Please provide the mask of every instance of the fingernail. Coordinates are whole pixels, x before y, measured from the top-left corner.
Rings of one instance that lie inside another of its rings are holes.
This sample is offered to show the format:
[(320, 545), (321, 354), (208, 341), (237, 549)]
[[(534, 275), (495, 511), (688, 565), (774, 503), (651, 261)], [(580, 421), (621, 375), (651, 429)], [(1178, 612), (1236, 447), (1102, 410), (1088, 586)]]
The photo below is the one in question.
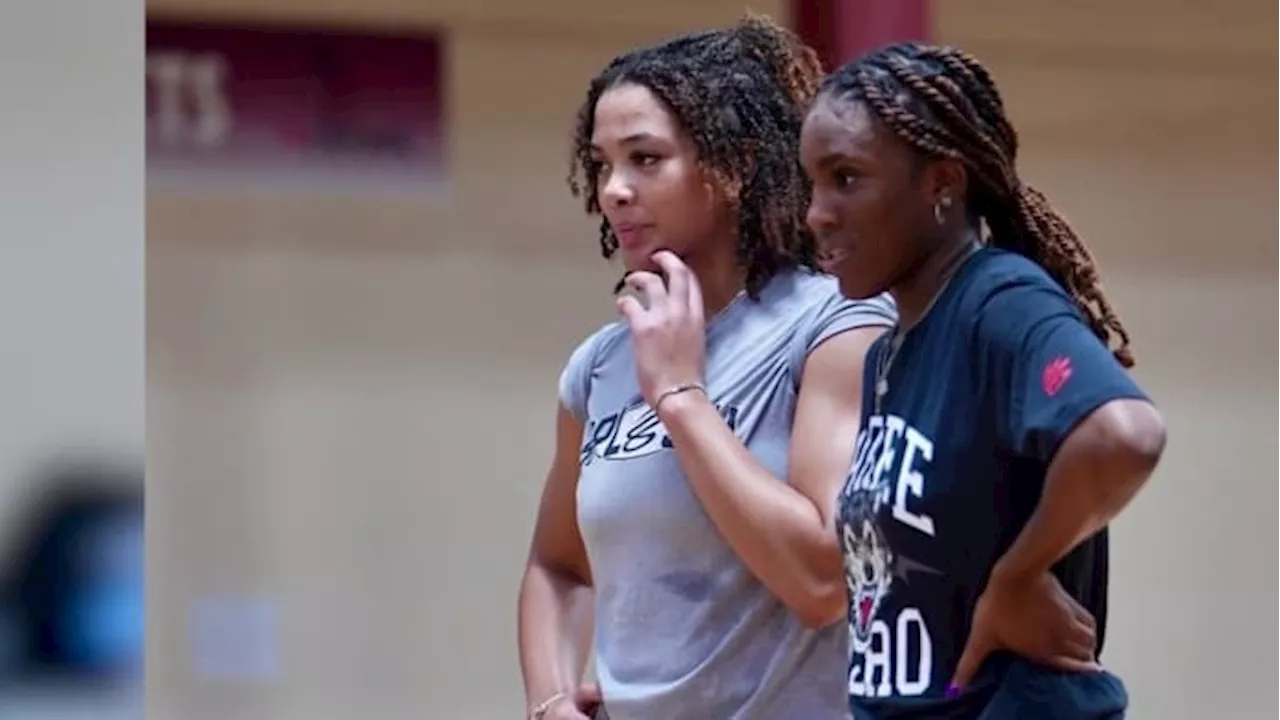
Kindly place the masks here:
[(953, 699), (960, 696), (963, 690), (960, 686), (953, 683), (948, 686), (945, 694), (948, 699)]

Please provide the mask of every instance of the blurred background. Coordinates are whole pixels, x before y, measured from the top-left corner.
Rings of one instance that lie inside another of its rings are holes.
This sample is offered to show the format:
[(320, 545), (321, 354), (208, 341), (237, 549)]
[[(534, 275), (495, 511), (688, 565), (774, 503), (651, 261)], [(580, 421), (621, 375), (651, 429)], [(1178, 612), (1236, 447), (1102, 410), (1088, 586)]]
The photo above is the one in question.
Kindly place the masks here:
[[(1164, 408), (1171, 444), (1156, 479), (1115, 527), (1107, 662), (1129, 682), (1133, 718), (1274, 718), (1278, 579), (1272, 573), (1277, 465), (1272, 294), (1277, 291), (1277, 237), (1271, 224), (1274, 8), (1260, 0), (977, 0), (947, 2), (916, 0), (543, 0), (153, 0), (146, 5), (145, 66), (135, 41), (111, 52), (61, 52), (59, 63), (3, 63), (6, 78), (70, 87), (94, 105), (46, 92), (14, 118), (0, 171), (7, 220), (21, 230), (57, 220), (57, 235), (19, 234), (25, 264), (0, 264), (0, 285), (40, 300), (0, 305), (6, 375), (0, 433), (0, 718), (141, 717), (142, 294), (123, 269), (141, 264), (139, 189), (106, 173), (66, 211), (66, 178), (48, 154), (120, 168), (134, 146), (115, 142), (146, 125), (146, 702), (148, 717), (172, 720), (520, 718), (523, 703), (515, 651), (515, 597), (551, 441), (556, 376), (572, 345), (612, 315), (613, 270), (599, 256), (593, 227), (564, 187), (570, 125), (589, 78), (619, 51), (692, 30), (734, 22), (747, 6), (792, 24), (833, 63), (885, 41), (921, 38), (963, 46), (991, 66), (1022, 139), (1021, 171), (1065, 212), (1098, 256), (1109, 293), (1134, 334), (1139, 377)], [(66, 23), (49, 2), (24, 9), (37, 22), (4, 24), (7, 51), (103, 47), (96, 37), (138, 37), (140, 17), (97, 2)], [(134, 96), (106, 92), (136, 82)]]
[(0, 720), (137, 720), (142, 717), (144, 597), (143, 484), (145, 457), (144, 195), (143, 8), (130, 0), (41, 0), (37, 2), (0, 2), (0, 295)]

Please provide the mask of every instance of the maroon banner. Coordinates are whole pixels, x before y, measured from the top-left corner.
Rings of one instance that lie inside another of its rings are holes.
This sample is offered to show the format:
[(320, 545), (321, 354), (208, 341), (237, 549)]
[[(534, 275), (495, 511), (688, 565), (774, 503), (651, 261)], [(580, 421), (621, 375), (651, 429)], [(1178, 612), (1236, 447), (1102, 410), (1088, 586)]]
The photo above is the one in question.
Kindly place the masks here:
[(790, 0), (792, 26), (799, 36), (817, 51), (827, 69), (831, 71), (866, 52), (886, 44), (903, 41), (928, 41), (931, 35), (930, 0)]
[(255, 188), (268, 187), (394, 192), (429, 192), (444, 181), (442, 44), (437, 36), (372, 35), (304, 27), (272, 26), (255, 27), (150, 21), (147, 28), (146, 136), (148, 185), (207, 183)]

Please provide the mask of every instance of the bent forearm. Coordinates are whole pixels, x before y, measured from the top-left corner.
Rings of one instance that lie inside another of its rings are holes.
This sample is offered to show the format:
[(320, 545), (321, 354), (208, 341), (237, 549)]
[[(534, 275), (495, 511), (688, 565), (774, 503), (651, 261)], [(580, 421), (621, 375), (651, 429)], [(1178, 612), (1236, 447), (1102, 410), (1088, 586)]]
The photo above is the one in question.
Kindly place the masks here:
[(687, 393), (670, 397), (661, 404), (661, 418), (692, 487), (714, 525), (741, 560), (770, 591), (811, 626), (825, 625), (837, 619), (845, 610), (842, 561), (834, 530), (827, 525), (815, 504), (764, 469), (728, 427), (714, 407), (701, 393)]
[(1117, 406), (1097, 411), (1066, 439), (1049, 468), (1041, 498), (1028, 523), (996, 567), (996, 572), (1019, 576), (1045, 572), (1079, 544), (1105, 527), (1133, 498), (1152, 474), (1164, 447), (1165, 437), (1163, 423), (1152, 407), (1137, 401), (1116, 401)]
[(527, 703), (531, 708), (559, 692), (573, 694), (581, 681), (589, 651), (592, 633), (594, 592), (590, 586), (566, 573), (543, 566), (535, 561), (530, 563), (523, 578), (519, 599), (518, 623), (519, 651)]

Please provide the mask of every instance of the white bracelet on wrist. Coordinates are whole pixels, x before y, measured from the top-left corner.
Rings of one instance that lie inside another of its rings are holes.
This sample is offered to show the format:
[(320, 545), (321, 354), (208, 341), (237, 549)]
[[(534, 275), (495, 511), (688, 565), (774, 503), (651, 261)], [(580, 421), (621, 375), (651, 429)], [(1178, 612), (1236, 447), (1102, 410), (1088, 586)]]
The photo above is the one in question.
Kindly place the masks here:
[(707, 396), (707, 391), (705, 385), (700, 382), (692, 382), (678, 385), (668, 389), (660, 393), (653, 404), (653, 409), (655, 413), (659, 411), (661, 405), (664, 400), (671, 396), (691, 391), (698, 391)]
[(570, 698), (566, 692), (561, 691), (555, 693), (534, 707), (529, 716), (529, 720), (543, 720), (551, 708), (558, 702)]

